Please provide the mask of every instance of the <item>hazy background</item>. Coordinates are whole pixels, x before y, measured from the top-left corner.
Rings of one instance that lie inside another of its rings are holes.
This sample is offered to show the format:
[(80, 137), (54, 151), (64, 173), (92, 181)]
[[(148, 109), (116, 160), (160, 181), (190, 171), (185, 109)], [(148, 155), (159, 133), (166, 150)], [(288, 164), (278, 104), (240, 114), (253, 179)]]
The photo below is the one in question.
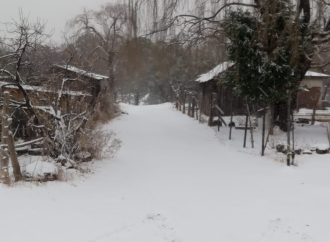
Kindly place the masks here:
[[(56, 43), (60, 43), (61, 42), (66, 23), (71, 18), (80, 13), (81, 13), (84, 8), (92, 8), (96, 9), (101, 5), (108, 2), (114, 2), (114, 0), (11, 0), (4, 3), (0, 9), (0, 22), (5, 23), (13, 20), (14, 19), (18, 19), (19, 13), (19, 9), (22, 9), (23, 13), (28, 16), (33, 21), (39, 18), (41, 21), (46, 22), (48, 32), (53, 33), (52, 41)], [(1, 33), (3, 30), (1, 28)]]

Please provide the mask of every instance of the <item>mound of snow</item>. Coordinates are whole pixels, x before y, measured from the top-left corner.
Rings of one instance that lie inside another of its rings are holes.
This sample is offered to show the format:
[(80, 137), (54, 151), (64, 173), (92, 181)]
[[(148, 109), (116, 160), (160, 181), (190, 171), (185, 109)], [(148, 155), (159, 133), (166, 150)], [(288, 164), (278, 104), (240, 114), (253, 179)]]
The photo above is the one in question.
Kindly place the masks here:
[(26, 166), (24, 173), (24, 175), (27, 179), (28, 178), (35, 180), (54, 180), (57, 178), (59, 170), (57, 166), (55, 164), (48, 162), (38, 161), (36, 161)]
[(329, 150), (330, 146), (329, 148), (329, 144), (328, 144), (322, 143), (324, 144), (318, 144), (314, 146), (316, 149), (321, 150)]

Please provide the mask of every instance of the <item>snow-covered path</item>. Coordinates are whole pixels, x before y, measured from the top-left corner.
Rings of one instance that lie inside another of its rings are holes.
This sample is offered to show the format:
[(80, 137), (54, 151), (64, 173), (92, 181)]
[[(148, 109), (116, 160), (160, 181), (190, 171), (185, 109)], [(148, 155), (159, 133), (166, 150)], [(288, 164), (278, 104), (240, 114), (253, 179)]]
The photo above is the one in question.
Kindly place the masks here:
[(329, 221), (330, 217), (330, 155), (299, 158), (301, 166), (288, 168), (284, 164), (250, 154), (239, 152), (219, 142), (213, 130), (173, 110), (169, 103), (164, 105), (136, 107), (123, 106), (129, 115), (123, 115), (109, 125), (117, 134), (122, 143), (122, 147), (113, 159), (99, 162), (95, 173), (82, 180), (71, 183), (56, 182), (38, 186), (34, 185), (19, 185), (13, 188), (0, 187), (0, 241), (57, 242), (197, 242), (323, 242), (330, 241)]

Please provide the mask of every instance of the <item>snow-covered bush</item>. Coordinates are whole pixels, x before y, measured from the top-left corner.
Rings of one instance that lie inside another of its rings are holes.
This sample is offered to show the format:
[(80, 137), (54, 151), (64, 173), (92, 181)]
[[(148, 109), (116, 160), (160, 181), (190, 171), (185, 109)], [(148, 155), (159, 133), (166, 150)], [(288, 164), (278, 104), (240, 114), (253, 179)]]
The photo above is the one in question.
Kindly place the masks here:
[(39, 161), (35, 161), (30, 164), (26, 166), (23, 172), (23, 176), (26, 180), (39, 181), (44, 181), (57, 180), (59, 172), (59, 168), (52, 162), (43, 161), (37, 160)]

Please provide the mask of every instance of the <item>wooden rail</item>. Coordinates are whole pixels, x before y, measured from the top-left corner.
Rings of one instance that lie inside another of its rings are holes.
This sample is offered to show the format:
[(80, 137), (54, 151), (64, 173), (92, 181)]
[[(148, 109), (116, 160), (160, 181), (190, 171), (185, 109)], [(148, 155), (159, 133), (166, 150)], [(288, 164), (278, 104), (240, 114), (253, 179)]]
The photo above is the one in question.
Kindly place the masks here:
[(217, 116), (219, 120), (217, 121), (219, 121), (218, 124), (219, 122), (218, 126), (220, 126), (220, 122), (227, 127), (227, 123), (225, 121), (222, 116), (224, 115), (224, 111), (217, 105), (215, 105), (215, 108), (217, 112)]
[(182, 111), (182, 113), (186, 114), (189, 116), (198, 120), (200, 120), (201, 115), (200, 110), (201, 110), (197, 96), (195, 93), (186, 91), (182, 91), (180, 95), (177, 96), (175, 106), (177, 110)]

